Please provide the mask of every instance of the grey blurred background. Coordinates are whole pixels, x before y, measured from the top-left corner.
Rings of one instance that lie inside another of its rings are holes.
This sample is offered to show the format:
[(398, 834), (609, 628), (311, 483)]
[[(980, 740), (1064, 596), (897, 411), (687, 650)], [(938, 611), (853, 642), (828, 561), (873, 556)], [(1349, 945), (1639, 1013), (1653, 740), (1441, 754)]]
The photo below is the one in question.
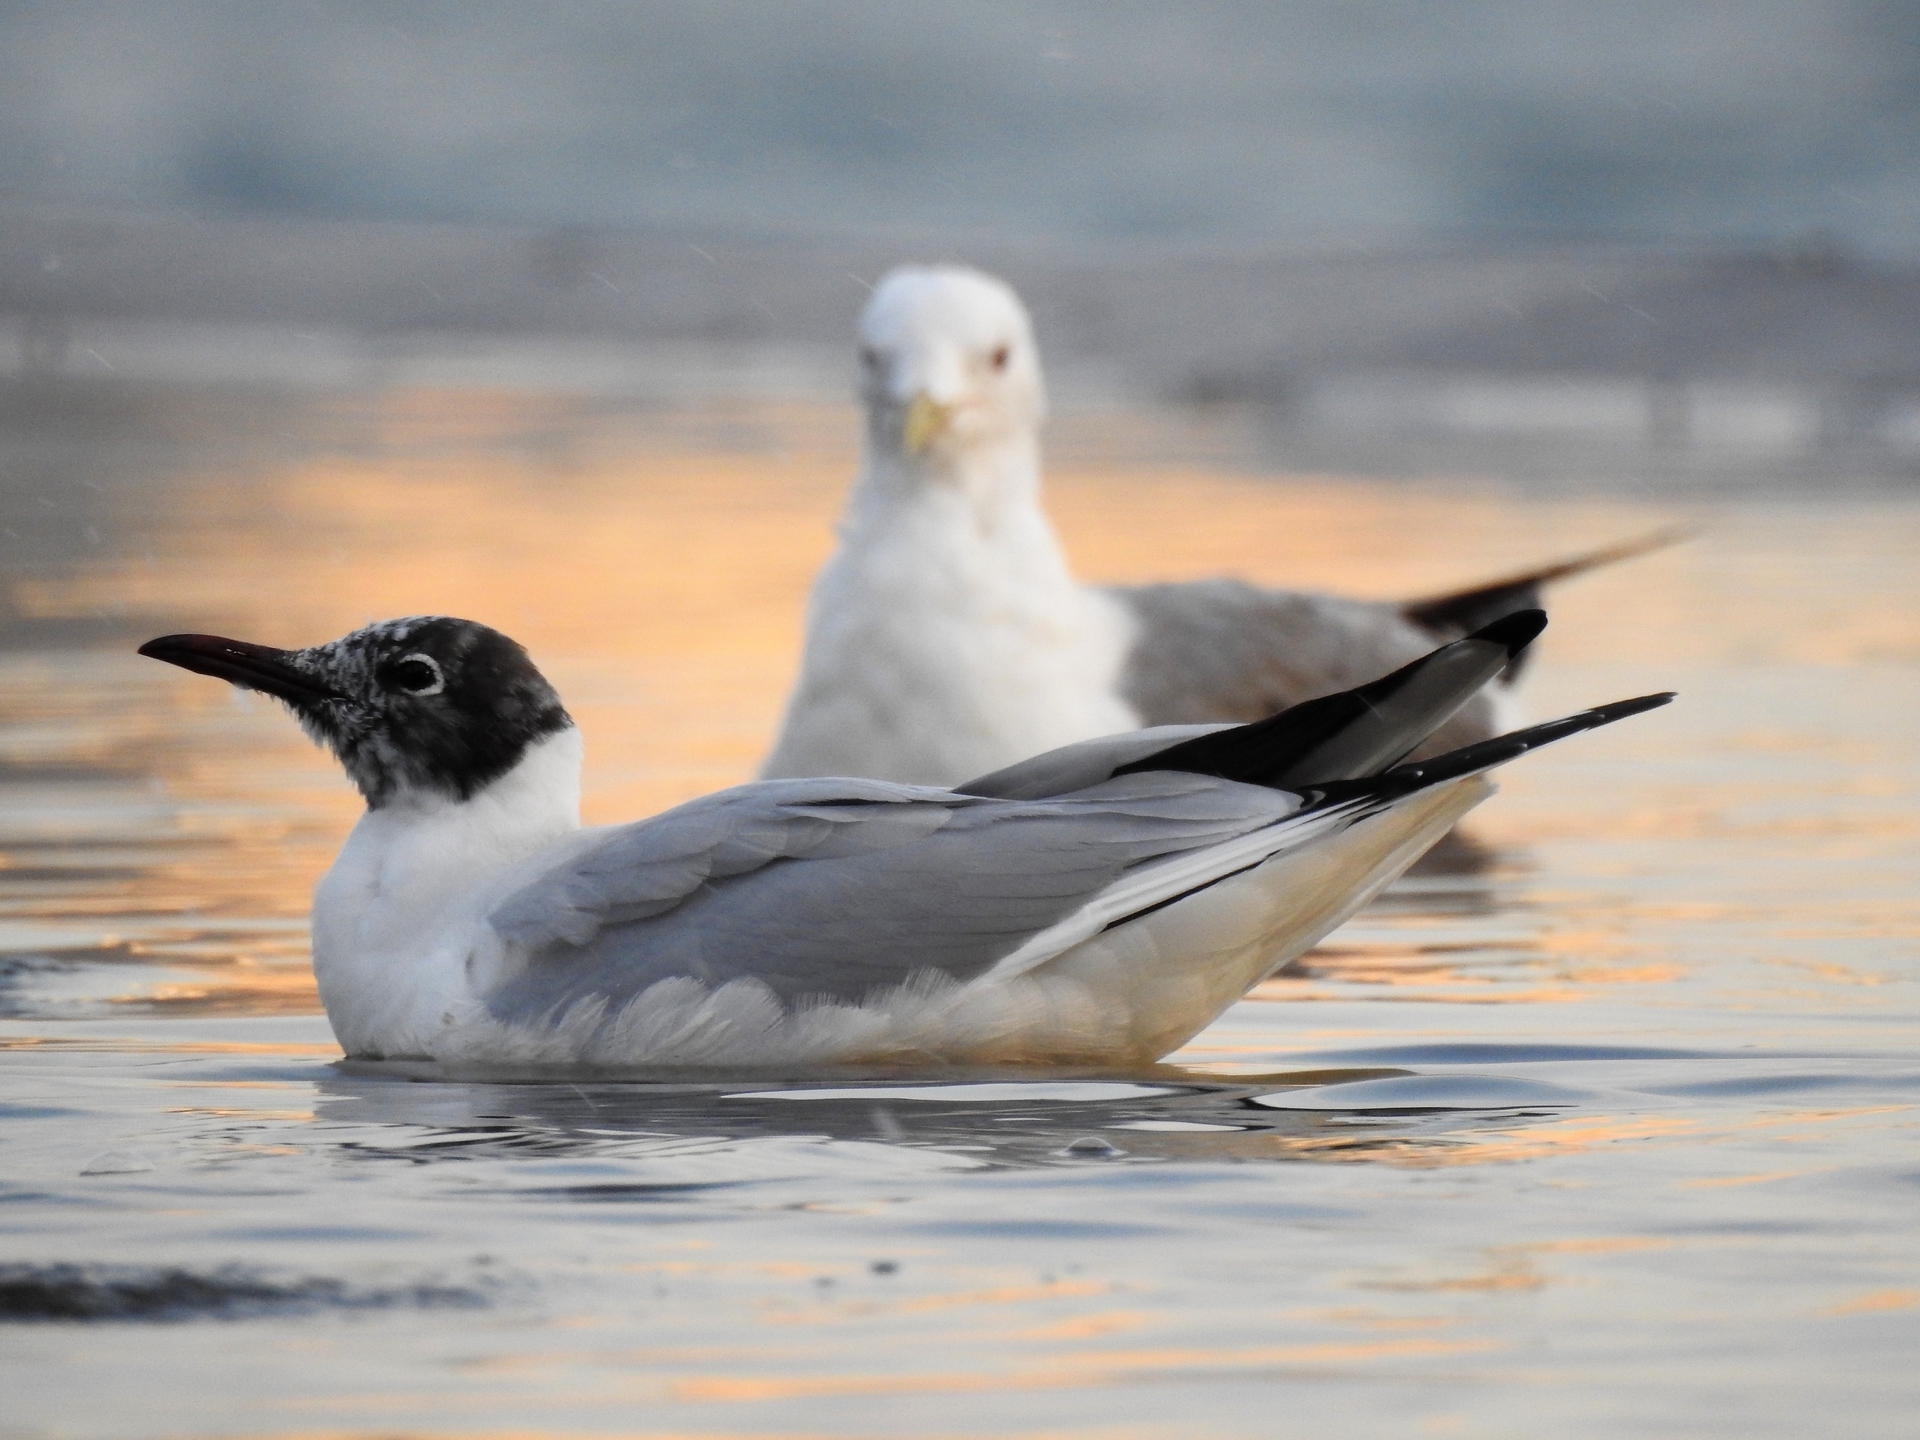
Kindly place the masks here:
[(845, 394), (849, 329), (867, 284), (901, 258), (965, 258), (1006, 273), (1032, 301), (1063, 406), (1239, 407), (1256, 417), (1268, 461), (1385, 473), (1471, 462), (1493, 471), (1740, 483), (1766, 476), (1910, 476), (1920, 453), (1920, 5), (1859, 0), (1206, 3), (871, 3), (867, 0), (507, 3), (418, 0), (62, 0), (0, 4), (0, 367), (25, 384), (303, 389), (490, 385), (636, 400)]

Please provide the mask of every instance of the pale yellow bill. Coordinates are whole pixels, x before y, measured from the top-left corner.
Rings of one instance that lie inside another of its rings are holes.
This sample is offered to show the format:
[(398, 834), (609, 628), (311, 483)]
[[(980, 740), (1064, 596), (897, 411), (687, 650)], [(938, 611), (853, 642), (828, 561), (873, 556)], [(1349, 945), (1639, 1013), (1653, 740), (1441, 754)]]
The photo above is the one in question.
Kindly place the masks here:
[(903, 430), (903, 445), (908, 454), (917, 455), (923, 453), (937, 436), (945, 429), (950, 419), (950, 409), (922, 392), (914, 396), (906, 411)]

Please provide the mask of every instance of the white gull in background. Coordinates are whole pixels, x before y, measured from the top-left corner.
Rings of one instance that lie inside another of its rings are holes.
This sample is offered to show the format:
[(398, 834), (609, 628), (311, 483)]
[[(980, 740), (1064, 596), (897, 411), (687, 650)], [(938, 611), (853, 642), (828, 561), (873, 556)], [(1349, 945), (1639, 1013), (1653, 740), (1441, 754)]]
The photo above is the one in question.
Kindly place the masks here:
[[(1073, 578), (1041, 502), (1039, 431), (1045, 412), (1044, 382), (1030, 321), (1017, 295), (999, 279), (960, 266), (911, 266), (894, 270), (876, 287), (860, 323), (865, 458), (840, 527), (840, 547), (816, 580), (809, 608), (802, 670), (763, 777), (851, 775), (944, 785), (1061, 744), (1150, 725), (1259, 719), (1302, 701), (1362, 683), (1505, 614), (1537, 605), (1539, 586), (1670, 540), (1665, 534), (1444, 596), (1399, 603), (1265, 589), (1228, 579), (1109, 588), (1083, 586)], [(1501, 721), (1492, 691), (1471, 701), (1434, 738), (1441, 748), (1489, 738)]]
[(161, 637), (140, 653), (279, 697), (340, 760), (368, 806), (314, 897), (312, 956), (321, 996), (339, 1042), (353, 1058), (433, 1061), (456, 1072), (618, 1071), (657, 1066), (761, 1067), (855, 1062), (1132, 1064), (1155, 1060), (1198, 1032), (1249, 988), (1340, 924), (1492, 790), (1481, 772), (1548, 741), (1664, 703), (1664, 695), (1618, 703), (1412, 765), (1397, 764), (1506, 668), (1546, 622), (1537, 610), (1507, 617), (1359, 690), (1323, 698), (1253, 725), (1164, 727), (1061, 748), (951, 790), (845, 777), (757, 782), (719, 792), (632, 825), (579, 827), (580, 737), (557, 695), (517, 643), (478, 623), (438, 616), (382, 622), (325, 645), (290, 652), (201, 634)]

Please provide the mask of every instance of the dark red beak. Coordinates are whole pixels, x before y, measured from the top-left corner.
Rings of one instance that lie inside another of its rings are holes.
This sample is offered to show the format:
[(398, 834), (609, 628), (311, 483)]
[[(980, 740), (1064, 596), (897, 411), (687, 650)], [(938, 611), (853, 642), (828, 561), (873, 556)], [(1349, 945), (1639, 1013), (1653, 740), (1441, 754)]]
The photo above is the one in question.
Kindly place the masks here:
[(323, 682), (287, 663), (292, 652), (214, 636), (195, 634), (177, 634), (157, 638), (141, 645), (137, 653), (280, 698), (295, 705), (345, 698)]

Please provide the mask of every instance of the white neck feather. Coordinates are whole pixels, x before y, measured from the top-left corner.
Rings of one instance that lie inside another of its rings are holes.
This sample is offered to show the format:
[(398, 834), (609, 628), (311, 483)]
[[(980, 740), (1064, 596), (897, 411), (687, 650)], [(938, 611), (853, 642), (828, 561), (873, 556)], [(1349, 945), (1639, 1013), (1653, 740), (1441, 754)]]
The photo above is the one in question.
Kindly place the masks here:
[(778, 746), (763, 771), (767, 776), (845, 774), (951, 785), (1056, 745), (1136, 726), (1138, 717), (1114, 694), (1131, 640), (1130, 620), (1112, 599), (1076, 584), (1039, 499), (1040, 469), (1036, 435), (1022, 431), (951, 454), (912, 459), (872, 446), (841, 526), (841, 548), (818, 577), (812, 597), (803, 670)]
[(503, 873), (554, 840), (578, 829), (582, 738), (571, 726), (532, 745), (513, 770), (463, 802), (439, 794), (406, 796), (363, 815), (316, 891), (312, 922), (315, 973), (334, 1033), (352, 1056), (420, 1053), (464, 987), (466, 954), (455, 945), (435, 947), (441, 936), (450, 942), (471, 932), (462, 922), (490, 904)]
[(864, 531), (899, 523), (904, 516), (930, 508), (944, 511), (963, 506), (980, 530), (991, 533), (1004, 524), (1036, 521), (1054, 543), (1040, 503), (1041, 470), (1038, 437), (1033, 431), (1024, 429), (956, 451), (935, 450), (921, 456), (907, 456), (892, 446), (870, 442), (840, 528), (844, 540)]

